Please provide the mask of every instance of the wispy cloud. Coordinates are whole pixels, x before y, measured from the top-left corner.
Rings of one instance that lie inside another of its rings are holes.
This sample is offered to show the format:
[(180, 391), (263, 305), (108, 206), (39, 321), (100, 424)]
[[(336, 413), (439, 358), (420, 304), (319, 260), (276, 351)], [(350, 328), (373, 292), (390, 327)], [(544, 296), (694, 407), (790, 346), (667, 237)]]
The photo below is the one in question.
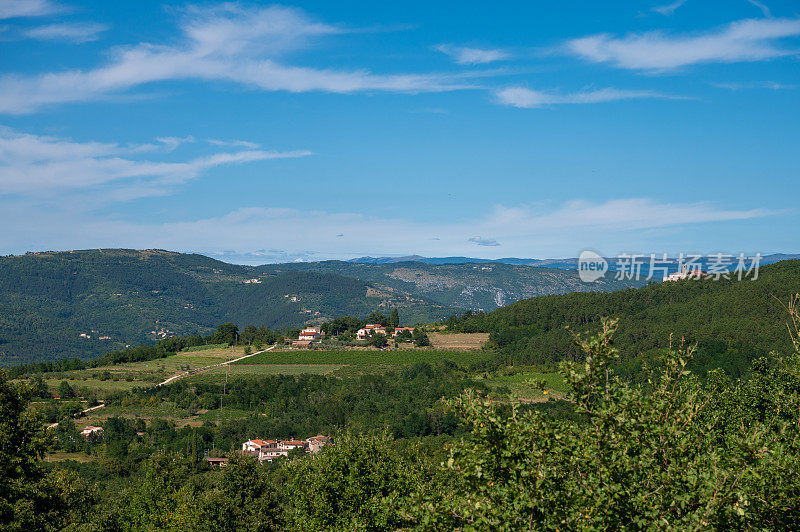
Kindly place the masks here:
[(573, 93), (557, 93), (534, 90), (522, 87), (510, 87), (497, 91), (496, 96), (499, 103), (520, 108), (538, 108), (550, 105), (569, 104), (584, 104), (599, 103), (633, 99), (658, 98), (668, 98), (675, 99), (680, 97), (668, 95), (653, 91), (641, 90), (624, 90), (613, 88), (594, 89)]
[(49, 104), (85, 101), (101, 98), (153, 82), (187, 79), (225, 81), (267, 91), (354, 93), (359, 91), (432, 92), (462, 89), (470, 86), (463, 81), (464, 75), (430, 74), (374, 74), (366, 70), (341, 70), (290, 65), (285, 62), (287, 53), (309, 47), (314, 39), (344, 33), (343, 29), (311, 20), (299, 9), (276, 6), (261, 8), (247, 8), (238, 4), (228, 3), (217, 7), (202, 9), (196, 7), (185, 10), (180, 27), (181, 36), (174, 45), (144, 43), (112, 50), (109, 64), (94, 69), (65, 71), (36, 75), (6, 75), (0, 79), (0, 112), (17, 114), (33, 112)]
[(650, 10), (665, 16), (670, 16), (688, 0), (677, 0), (668, 4), (656, 6)]
[(764, 4), (756, 0), (747, 0), (749, 3), (756, 7), (760, 9), (765, 17), (772, 17), (771, 12), (769, 8)]
[(34, 17), (50, 15), (61, 12), (65, 9), (58, 4), (49, 0), (0, 0), (0, 19), (4, 19), (22, 17)]
[(170, 152), (183, 143), (193, 141), (191, 137), (183, 138), (167, 137), (158, 139), (157, 144), (122, 145), (114, 143), (78, 142), (67, 139), (22, 133), (0, 126), (0, 196), (8, 194), (50, 196), (68, 191), (101, 187), (113, 184), (116, 188), (104, 191), (116, 199), (125, 200), (146, 196), (167, 194), (176, 185), (196, 177), (206, 170), (223, 165), (239, 164), (270, 159), (302, 157), (311, 154), (307, 151), (282, 152), (259, 150), (244, 150), (206, 155), (181, 162), (171, 162), (140, 159), (141, 153)]
[(442, 44), (435, 47), (435, 49), (453, 58), (456, 63), (466, 65), (484, 64), (509, 59), (511, 54), (501, 49), (484, 49), (468, 47), (462, 47), (446, 44)]
[(734, 91), (749, 89), (787, 90), (794, 89), (798, 86), (796, 85), (779, 83), (772, 81), (750, 81), (746, 82), (714, 82), (710, 85), (720, 88), (724, 88)]
[(101, 34), (109, 29), (106, 25), (94, 23), (56, 23), (48, 25), (40, 26), (28, 29), (23, 33), (26, 37), (40, 40), (63, 41), (79, 44), (94, 41), (98, 39)]
[(242, 147), (252, 149), (256, 149), (260, 147), (259, 144), (250, 141), (240, 140), (230, 140), (208, 139), (207, 142), (214, 145), (221, 146), (225, 146)]
[(749, 19), (738, 21), (716, 29), (702, 33), (673, 35), (662, 32), (635, 33), (624, 36), (616, 36), (609, 34), (597, 34), (568, 41), (564, 48), (566, 52), (591, 62), (608, 63), (620, 68), (657, 71), (664, 71), (701, 63), (727, 63), (766, 60), (796, 54), (798, 49), (781, 46), (779, 40), (800, 37), (800, 19), (795, 18)]

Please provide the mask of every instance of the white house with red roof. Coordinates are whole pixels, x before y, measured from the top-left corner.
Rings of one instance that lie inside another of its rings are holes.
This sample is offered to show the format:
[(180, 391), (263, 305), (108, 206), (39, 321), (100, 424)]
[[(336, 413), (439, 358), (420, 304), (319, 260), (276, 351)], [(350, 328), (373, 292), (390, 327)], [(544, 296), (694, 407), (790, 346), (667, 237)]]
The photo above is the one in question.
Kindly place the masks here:
[(284, 441), (278, 442), (278, 449), (287, 451), (299, 448), (306, 449), (308, 445), (308, 442), (304, 440), (288, 440)]
[(252, 439), (247, 441), (242, 444), (242, 450), (250, 452), (259, 452), (263, 449), (271, 446), (275, 446), (277, 442), (273, 440)]
[(368, 324), (363, 328), (358, 330), (356, 334), (357, 338), (361, 340), (365, 339), (369, 336), (376, 334), (381, 334), (386, 335), (387, 331), (385, 327), (379, 324)]
[(302, 330), (299, 335), (298, 338), (299, 341), (315, 341), (322, 337), (323, 335), (321, 328), (316, 326), (314, 327), (307, 327)]

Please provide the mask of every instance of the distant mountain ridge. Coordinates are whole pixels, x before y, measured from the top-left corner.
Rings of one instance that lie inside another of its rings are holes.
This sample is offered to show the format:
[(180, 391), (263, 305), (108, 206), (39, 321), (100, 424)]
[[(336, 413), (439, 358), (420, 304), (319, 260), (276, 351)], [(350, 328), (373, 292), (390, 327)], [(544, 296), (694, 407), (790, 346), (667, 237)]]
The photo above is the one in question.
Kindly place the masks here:
[[(380, 257), (372, 257), (368, 256), (351, 259), (346, 262), (358, 264), (390, 264), (404, 262), (418, 262), (426, 264), (479, 264), (496, 263), (514, 265), (522, 265), (562, 269), (577, 269), (579, 261), (578, 257), (540, 259), (526, 258), (512, 258), (486, 259), (460, 256), (446, 257), (425, 257), (417, 255), (408, 256), (392, 257), (388, 256)], [(800, 254), (773, 253), (761, 256), (760, 265), (766, 265), (785, 260), (800, 259)], [(605, 257), (611, 271), (618, 271), (625, 267), (625, 260), (618, 257)], [(671, 273), (679, 270), (679, 263), (677, 257), (667, 257), (667, 271)], [(649, 272), (649, 257), (639, 258), (644, 264), (643, 272)], [(707, 268), (709, 264), (708, 259), (698, 261), (702, 268)], [(749, 261), (753, 257), (747, 257)]]
[(536, 267), (491, 261), (459, 263), (455, 262), (435, 263), (410, 260), (406, 261), (369, 262), (327, 261), (263, 265), (255, 267), (257, 271), (273, 274), (292, 271), (331, 273), (381, 285), (433, 301), (445, 306), (478, 311), (490, 311), (518, 300), (536, 296), (567, 293), (577, 291), (611, 291), (647, 284), (644, 280), (618, 280), (609, 275), (595, 283), (583, 283), (575, 269)]

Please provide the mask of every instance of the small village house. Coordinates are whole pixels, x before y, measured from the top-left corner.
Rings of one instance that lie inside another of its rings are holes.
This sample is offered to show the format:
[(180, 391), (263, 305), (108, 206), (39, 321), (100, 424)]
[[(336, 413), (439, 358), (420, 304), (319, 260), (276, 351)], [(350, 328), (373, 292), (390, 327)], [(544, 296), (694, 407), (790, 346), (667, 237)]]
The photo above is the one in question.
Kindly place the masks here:
[(404, 331), (408, 331), (409, 333), (413, 334), (414, 330), (414, 327), (396, 327), (392, 335), (394, 337), (401, 335)]
[(104, 432), (102, 427), (92, 426), (87, 426), (81, 431), (80, 435), (85, 439), (89, 439), (91, 437), (98, 437), (96, 438), (102, 437)]
[(205, 460), (211, 467), (222, 467), (227, 465), (229, 460), (228, 458), (220, 457), (206, 457)]
[(363, 340), (370, 336), (374, 334), (381, 334), (386, 335), (387, 331), (385, 327), (378, 324), (368, 324), (363, 328), (358, 330), (356, 335), (359, 340)]
[(290, 440), (278, 442), (278, 449), (287, 451), (299, 448), (306, 449), (308, 445), (308, 442), (304, 440)]
[(332, 439), (328, 436), (321, 435), (317, 435), (309, 438), (306, 440), (308, 444), (307, 450), (312, 453), (317, 453), (326, 445), (332, 444)]
[(242, 450), (249, 452), (258, 452), (264, 447), (268, 447), (270, 443), (274, 444), (276, 442), (270, 440), (253, 439), (255, 440), (248, 440), (242, 444)]

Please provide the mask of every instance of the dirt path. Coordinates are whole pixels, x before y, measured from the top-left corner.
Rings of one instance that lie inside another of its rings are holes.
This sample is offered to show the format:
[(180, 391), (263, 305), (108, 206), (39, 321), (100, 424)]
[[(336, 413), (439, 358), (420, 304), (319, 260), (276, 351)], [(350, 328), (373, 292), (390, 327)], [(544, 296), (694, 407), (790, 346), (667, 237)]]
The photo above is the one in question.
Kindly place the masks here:
[[(101, 404), (91, 407), (85, 409), (80, 412), (80, 416), (82, 416), (89, 412), (105, 407), (105, 402), (103, 401), (99, 401)], [(60, 422), (57, 422), (47, 425), (47, 429), (54, 428), (58, 426)]]
[(201, 367), (186, 371), (182, 373), (173, 376), (156, 385), (161, 386), (170, 384), (181, 378), (203, 372), (213, 368), (224, 366), (274, 349), (278, 345), (276, 344), (269, 348), (246, 355), (230, 360), (224, 362)]

